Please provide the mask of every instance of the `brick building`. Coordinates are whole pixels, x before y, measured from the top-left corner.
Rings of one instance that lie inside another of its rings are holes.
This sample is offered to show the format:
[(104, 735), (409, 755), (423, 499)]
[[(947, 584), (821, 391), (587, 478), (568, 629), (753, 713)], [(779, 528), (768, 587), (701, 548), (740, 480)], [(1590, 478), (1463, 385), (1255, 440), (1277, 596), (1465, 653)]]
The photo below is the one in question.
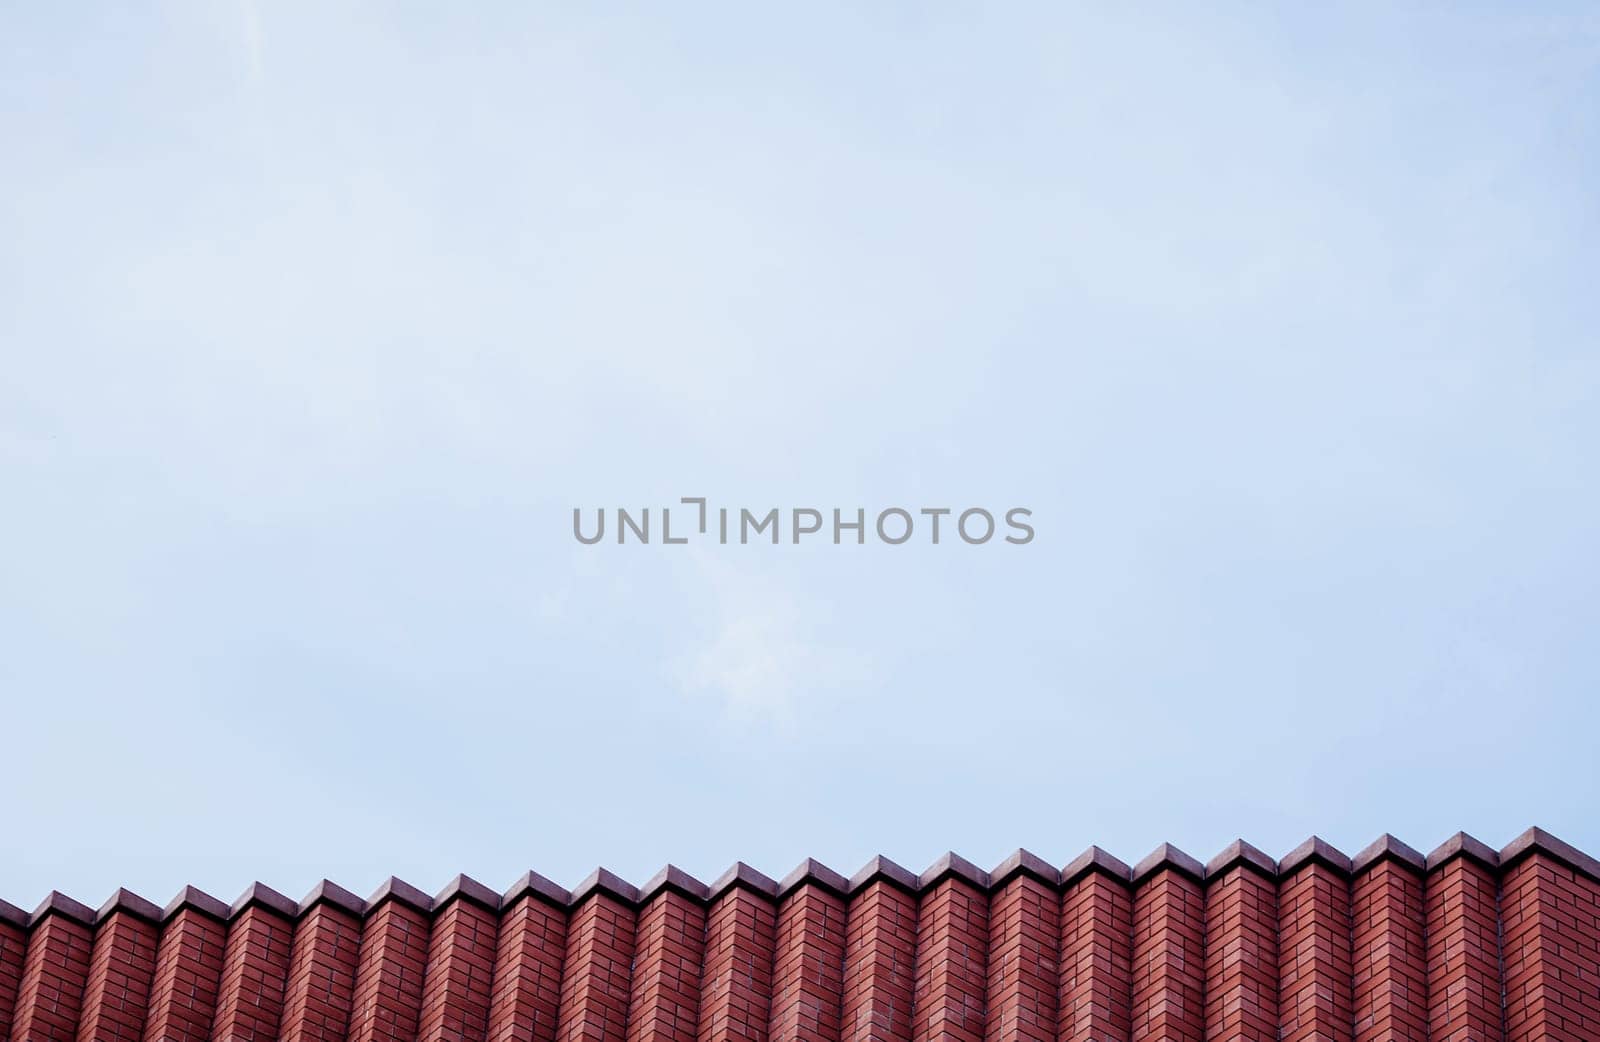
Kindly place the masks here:
[(1387, 836), (1352, 858), (1315, 839), (1277, 861), (1241, 841), (1204, 865), (1166, 845), (1133, 868), (1094, 848), (1060, 870), (1020, 851), (988, 873), (951, 854), (918, 876), (880, 857), (849, 879), (808, 860), (780, 883), (740, 864), (710, 887), (670, 867), (640, 889), (601, 869), (571, 893), (531, 872), (502, 895), (462, 876), (435, 897), (393, 879), (365, 901), (327, 882), (296, 903), (257, 883), (231, 905), (188, 887), (163, 909), (122, 890), (97, 911), (54, 893), (30, 916), (0, 901), (0, 1040), (427, 1040), (522, 1042), (1102, 1042), (1219, 1040), (1503, 1042), (1600, 1040), (1600, 863), (1535, 828), (1498, 852), (1462, 834), (1425, 857)]

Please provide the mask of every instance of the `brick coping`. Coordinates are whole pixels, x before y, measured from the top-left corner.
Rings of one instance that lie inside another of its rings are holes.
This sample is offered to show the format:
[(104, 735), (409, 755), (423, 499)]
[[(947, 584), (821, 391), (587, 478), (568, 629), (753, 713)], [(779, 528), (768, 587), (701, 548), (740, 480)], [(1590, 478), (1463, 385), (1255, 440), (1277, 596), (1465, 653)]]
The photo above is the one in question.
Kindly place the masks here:
[(1203, 884), (1243, 868), (1273, 880), (1286, 880), (1306, 866), (1319, 865), (1350, 879), (1388, 861), (1420, 874), (1430, 874), (1460, 858), (1500, 875), (1534, 854), (1545, 856), (1594, 881), (1600, 882), (1600, 861), (1535, 826), (1497, 851), (1465, 833), (1457, 833), (1426, 856), (1386, 834), (1352, 857), (1314, 836), (1277, 861), (1240, 839), (1204, 864), (1170, 844), (1162, 844), (1132, 868), (1095, 846), (1059, 869), (1021, 848), (988, 872), (952, 852), (943, 855), (919, 875), (879, 855), (849, 878), (810, 858), (778, 882), (740, 861), (710, 885), (669, 864), (641, 889), (601, 867), (570, 891), (531, 871), (502, 893), (461, 874), (434, 896), (393, 877), (365, 900), (325, 879), (297, 903), (261, 883), (254, 883), (230, 905), (190, 885), (163, 908), (123, 888), (96, 910), (54, 890), (31, 914), (0, 900), (0, 921), (28, 929), (54, 914), (90, 927), (119, 912), (160, 924), (188, 908), (225, 923), (256, 907), (286, 919), (300, 919), (324, 905), (361, 919), (391, 899), (424, 914), (437, 913), (459, 898), (494, 912), (529, 897), (566, 909), (600, 895), (635, 909), (668, 892), (702, 905), (712, 904), (731, 891), (742, 890), (769, 901), (780, 901), (803, 887), (813, 887), (845, 899), (878, 882), (918, 897), (952, 881), (985, 894), (997, 892), (1023, 876), (1054, 890), (1069, 888), (1090, 873), (1098, 873), (1129, 886), (1139, 886), (1165, 870)]

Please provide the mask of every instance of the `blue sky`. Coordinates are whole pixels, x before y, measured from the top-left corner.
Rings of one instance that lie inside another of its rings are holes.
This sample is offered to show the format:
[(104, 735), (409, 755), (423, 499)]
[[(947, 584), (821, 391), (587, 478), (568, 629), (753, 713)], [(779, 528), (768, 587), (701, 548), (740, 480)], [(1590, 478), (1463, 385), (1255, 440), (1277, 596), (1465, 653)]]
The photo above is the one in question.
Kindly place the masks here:
[[(323, 876), (364, 893), (392, 873), (431, 890), (461, 871), (501, 887), (530, 867), (570, 886), (599, 863), (639, 882), (668, 860), (707, 879), (738, 858), (777, 876), (808, 855), (848, 872), (879, 851), (916, 869), (950, 848), (986, 866), (1020, 845), (1060, 864), (1094, 842), (1131, 861), (1167, 839), (1204, 858), (1240, 835), (1278, 856), (1314, 832), (1352, 852), (1386, 830), (1425, 850), (1461, 828), (1497, 846), (1532, 823), (1596, 851), (1600, 470), (1599, 18), (1580, 9), (1375, 4), (1309, 11), (816, 4), (788, 13), (733, 4), (614, 9), (238, 3), (9, 7), (0, 17), (0, 673), (8, 805), (0, 843), (0, 896), (30, 907), (54, 887), (94, 904), (120, 884), (162, 900), (188, 882), (230, 898), (255, 878), (297, 897)], [(583, 547), (570, 536), (572, 507), (660, 507), (686, 495), (754, 507), (1030, 507), (1038, 536), (1030, 545)]]

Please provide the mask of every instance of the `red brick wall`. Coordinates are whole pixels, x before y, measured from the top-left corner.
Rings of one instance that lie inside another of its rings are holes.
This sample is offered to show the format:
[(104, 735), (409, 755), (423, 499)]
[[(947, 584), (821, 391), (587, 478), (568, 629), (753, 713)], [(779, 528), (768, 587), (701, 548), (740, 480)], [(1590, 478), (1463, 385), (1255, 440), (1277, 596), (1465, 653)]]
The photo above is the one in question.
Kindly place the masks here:
[(1387, 858), (1356, 877), (1352, 885), (1353, 946), (1352, 951), (1353, 1024), (1356, 1042), (1427, 1042), (1429, 1021), (1427, 956), (1424, 937), (1426, 920), (1422, 872)]
[(780, 905), (778, 917), (771, 1021), (768, 1034), (771, 1042), (838, 1042), (841, 1037), (844, 963), (846, 944), (846, 906), (843, 899), (815, 885), (802, 885), (786, 897)]
[(735, 887), (718, 898), (708, 911), (697, 1037), (700, 1042), (767, 1042), (776, 938), (776, 912), (771, 900), (740, 887)]
[(912, 1015), (913, 1042), (983, 1042), (986, 1016), (988, 921), (988, 897), (963, 879), (952, 876), (923, 895), (918, 910), (916, 971)]
[(353, 994), (349, 1035), (354, 1042), (415, 1042), (419, 1025), (423, 979), (427, 963), (429, 924), (427, 914), (390, 899), (369, 915), (363, 930)]
[(497, 948), (497, 915), (469, 900), (457, 899), (436, 914), (428, 949), (419, 1033), (424, 1042), (483, 1042), (487, 1034), (494, 964)]
[(701, 980), (705, 950), (706, 914), (699, 903), (674, 891), (664, 890), (653, 897), (640, 911), (626, 1042), (695, 1042), (698, 1029)]
[(29, 933), (22, 927), (8, 923), (0, 923), (0, 1040), (11, 1037), (12, 1024), (21, 983)]
[(1026, 874), (1019, 874), (998, 890), (990, 900), (985, 1042), (1056, 1042), (1059, 993), (1060, 900), (1053, 888)]
[(561, 986), (566, 949), (567, 913), (534, 896), (523, 897), (502, 913), (491, 990), (488, 1042), (553, 1042), (557, 1034), (561, 1000)]
[(1131, 897), (1127, 885), (1093, 870), (1068, 886), (1062, 898), (1058, 1022), (1060, 1042), (1127, 1042), (1131, 1037), (1132, 944), (1133, 931)]
[(1276, 1037), (1284, 1042), (1353, 1042), (1352, 926), (1349, 876), (1314, 861), (1303, 865), (1279, 883), (1278, 909), (1279, 1028)]
[(1506, 1021), (1512, 1041), (1539, 1040), (1543, 1042), (1592, 1042), (1600, 1037), (1600, 885), (1551, 859), (1536, 854), (1509, 870), (1501, 885), (1505, 977)]
[(1275, 880), (1266, 878), (1252, 866), (1240, 864), (1207, 885), (1205, 893), (1205, 941), (1206, 1037), (1244, 1042), (1277, 1042), (1279, 1021), (1278, 905)]
[(1542, 835), (1513, 844), (1504, 856), (1459, 838), (1425, 862), (1403, 846), (1376, 846), (1354, 867), (1323, 843), (1282, 869), (1259, 851), (1225, 853), (1210, 870), (1165, 847), (1137, 875), (1098, 853), (1061, 886), (1038, 859), (1010, 860), (1001, 884), (956, 858), (922, 879), (880, 862), (856, 885), (823, 870), (797, 874), (784, 890), (745, 869), (710, 901), (702, 885), (678, 873), (641, 903), (630, 886), (606, 875), (575, 904), (543, 880), (499, 910), (497, 897), (475, 884), (435, 899), (391, 884), (370, 908), (346, 893), (320, 889), (306, 908), (259, 889), (233, 912), (209, 898), (181, 905), (158, 927), (159, 910), (123, 892), (99, 914), (56, 895), (31, 919), (0, 905), (0, 1042), (346, 1042), (1165, 1042), (1600, 1042), (1600, 864)]
[(89, 973), (92, 947), (90, 927), (53, 913), (37, 923), (31, 932), (24, 960), (11, 1036), (17, 1042), (66, 1042), (75, 1038)]
[(630, 993), (630, 977), (635, 948), (635, 916), (633, 910), (607, 894), (597, 892), (572, 913), (567, 933), (567, 944), (556, 1038), (561, 1042), (624, 1042)]
[(282, 1038), (288, 1042), (343, 1042), (349, 1023), (361, 935), (361, 921), (348, 911), (321, 903), (310, 910), (295, 929), (286, 986)]
[(150, 1042), (205, 1042), (209, 1037), (218, 997), (226, 929), (224, 924), (194, 909), (186, 908), (177, 912), (162, 928), (149, 1003), (149, 1017), (145, 1037)]
[(1462, 856), (1429, 875), (1426, 883), (1429, 1034), (1431, 1042), (1503, 1042), (1502, 1026), (1497, 884), (1490, 870)]
[(878, 880), (857, 893), (849, 902), (844, 980), (842, 1039), (846, 1042), (910, 1042), (913, 990), (915, 986), (917, 931), (916, 899), (886, 881)]
[(293, 934), (293, 922), (280, 914), (259, 906), (250, 906), (233, 920), (224, 949), (214, 1036), (218, 1042), (270, 1042), (278, 1038), (284, 1006), (285, 986), (288, 978)]
[(1204, 951), (1205, 913), (1200, 884), (1167, 867), (1142, 883), (1135, 896), (1133, 914), (1132, 983), (1132, 1039), (1136, 1042), (1202, 1042), (1205, 1026), (1205, 958)]
[(137, 1042), (142, 1036), (147, 1015), (151, 985), (155, 974), (158, 930), (153, 924), (123, 911), (115, 911), (95, 928), (89, 973), (77, 1034), (79, 1042)]

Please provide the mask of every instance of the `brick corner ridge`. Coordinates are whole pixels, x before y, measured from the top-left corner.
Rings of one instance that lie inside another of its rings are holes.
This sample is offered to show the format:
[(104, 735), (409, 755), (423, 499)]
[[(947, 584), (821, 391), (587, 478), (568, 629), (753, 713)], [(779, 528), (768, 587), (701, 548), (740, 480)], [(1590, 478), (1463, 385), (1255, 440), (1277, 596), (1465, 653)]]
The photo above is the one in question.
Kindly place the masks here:
[(988, 875), (993, 888), (1003, 887), (1019, 876), (1028, 876), (1045, 885), (1054, 888), (1060, 886), (1062, 875), (1060, 871), (1041, 858), (1024, 849), (1019, 848), (999, 863)]
[(850, 883), (847, 878), (813, 858), (807, 858), (781, 879), (778, 885), (778, 896), (781, 900), (802, 886), (814, 886), (841, 898), (846, 897), (850, 890)]
[(1341, 851), (1318, 836), (1313, 835), (1296, 847), (1279, 861), (1279, 876), (1286, 877), (1311, 864), (1319, 864), (1334, 870), (1347, 877), (1352, 874), (1352, 859)]
[(568, 905), (576, 907), (594, 895), (605, 895), (626, 905), (637, 906), (639, 898), (638, 889), (611, 871), (599, 866), (575, 888), (571, 892)]
[(359, 919), (363, 916), (366, 910), (365, 902), (354, 894), (324, 878), (300, 902), (297, 914), (302, 918), (319, 905), (326, 904), (339, 909)]
[(918, 889), (925, 891), (952, 877), (960, 879), (982, 892), (988, 892), (990, 879), (989, 874), (966, 859), (952, 852), (947, 852), (935, 860), (918, 878)]
[(853, 895), (875, 882), (882, 881), (889, 883), (914, 896), (918, 893), (918, 876), (883, 855), (877, 855), (871, 859), (849, 879), (849, 893)]
[(1090, 872), (1099, 871), (1126, 885), (1132, 881), (1133, 870), (1129, 865), (1097, 846), (1091, 846), (1062, 868), (1060, 875), (1061, 886), (1071, 886)]
[(490, 912), (497, 913), (501, 907), (501, 896), (486, 885), (464, 874), (457, 874), (432, 899), (433, 909), (438, 912), (457, 899), (464, 900), (477, 905)]
[(669, 891), (702, 904), (708, 901), (709, 893), (708, 887), (698, 879), (674, 865), (668, 864), (656, 873), (639, 891), (639, 903), (647, 903), (663, 893)]
[(1278, 863), (1264, 852), (1240, 838), (1233, 841), (1209, 861), (1204, 868), (1204, 878), (1208, 881), (1224, 875), (1237, 867), (1249, 867), (1266, 877), (1275, 880), (1278, 873)]
[(1426, 858), (1427, 871), (1431, 872), (1460, 857), (1466, 858), (1477, 862), (1483, 867), (1496, 871), (1499, 867), (1499, 856), (1497, 851), (1464, 832), (1458, 832), (1436, 848)]
[(50, 915), (57, 915), (85, 926), (94, 926), (95, 910), (58, 891), (52, 890), (28, 918), (28, 925), (30, 929), (37, 925)]
[(501, 896), (501, 908), (508, 908), (523, 898), (529, 896), (536, 897), (558, 908), (564, 909), (573, 903), (572, 894), (558, 884), (535, 871), (530, 870), (517, 879)]
[(99, 925), (115, 914), (122, 913), (152, 924), (160, 924), (164, 919), (162, 907), (125, 888), (118, 888), (95, 913), (95, 923)]
[(1543, 829), (1536, 826), (1528, 829), (1510, 842), (1498, 854), (1501, 869), (1508, 868), (1527, 857), (1537, 853), (1551, 858), (1595, 881), (1600, 883), (1600, 861), (1552, 835)]
[(224, 923), (229, 917), (229, 906), (217, 898), (191, 885), (185, 885), (162, 911), (161, 920), (163, 924), (185, 910), (192, 910)]
[(1194, 882), (1203, 882), (1205, 877), (1205, 867), (1196, 859), (1169, 843), (1162, 843), (1134, 867), (1131, 874), (1131, 882), (1136, 885), (1140, 884), (1156, 873), (1164, 869), (1171, 869), (1190, 878)]
[(776, 899), (779, 891), (778, 883), (774, 880), (743, 862), (739, 860), (708, 887), (708, 900), (714, 902), (733, 889), (742, 888), (770, 900)]
[(293, 900), (258, 881), (249, 886), (234, 902), (229, 909), (229, 920), (236, 918), (252, 907), (262, 907), (274, 912), (284, 918), (292, 920), (298, 915), (299, 907)]
[(1360, 874), (1386, 859), (1407, 866), (1419, 874), (1427, 870), (1427, 859), (1423, 854), (1389, 834), (1385, 833), (1358, 853), (1351, 861), (1351, 874)]

